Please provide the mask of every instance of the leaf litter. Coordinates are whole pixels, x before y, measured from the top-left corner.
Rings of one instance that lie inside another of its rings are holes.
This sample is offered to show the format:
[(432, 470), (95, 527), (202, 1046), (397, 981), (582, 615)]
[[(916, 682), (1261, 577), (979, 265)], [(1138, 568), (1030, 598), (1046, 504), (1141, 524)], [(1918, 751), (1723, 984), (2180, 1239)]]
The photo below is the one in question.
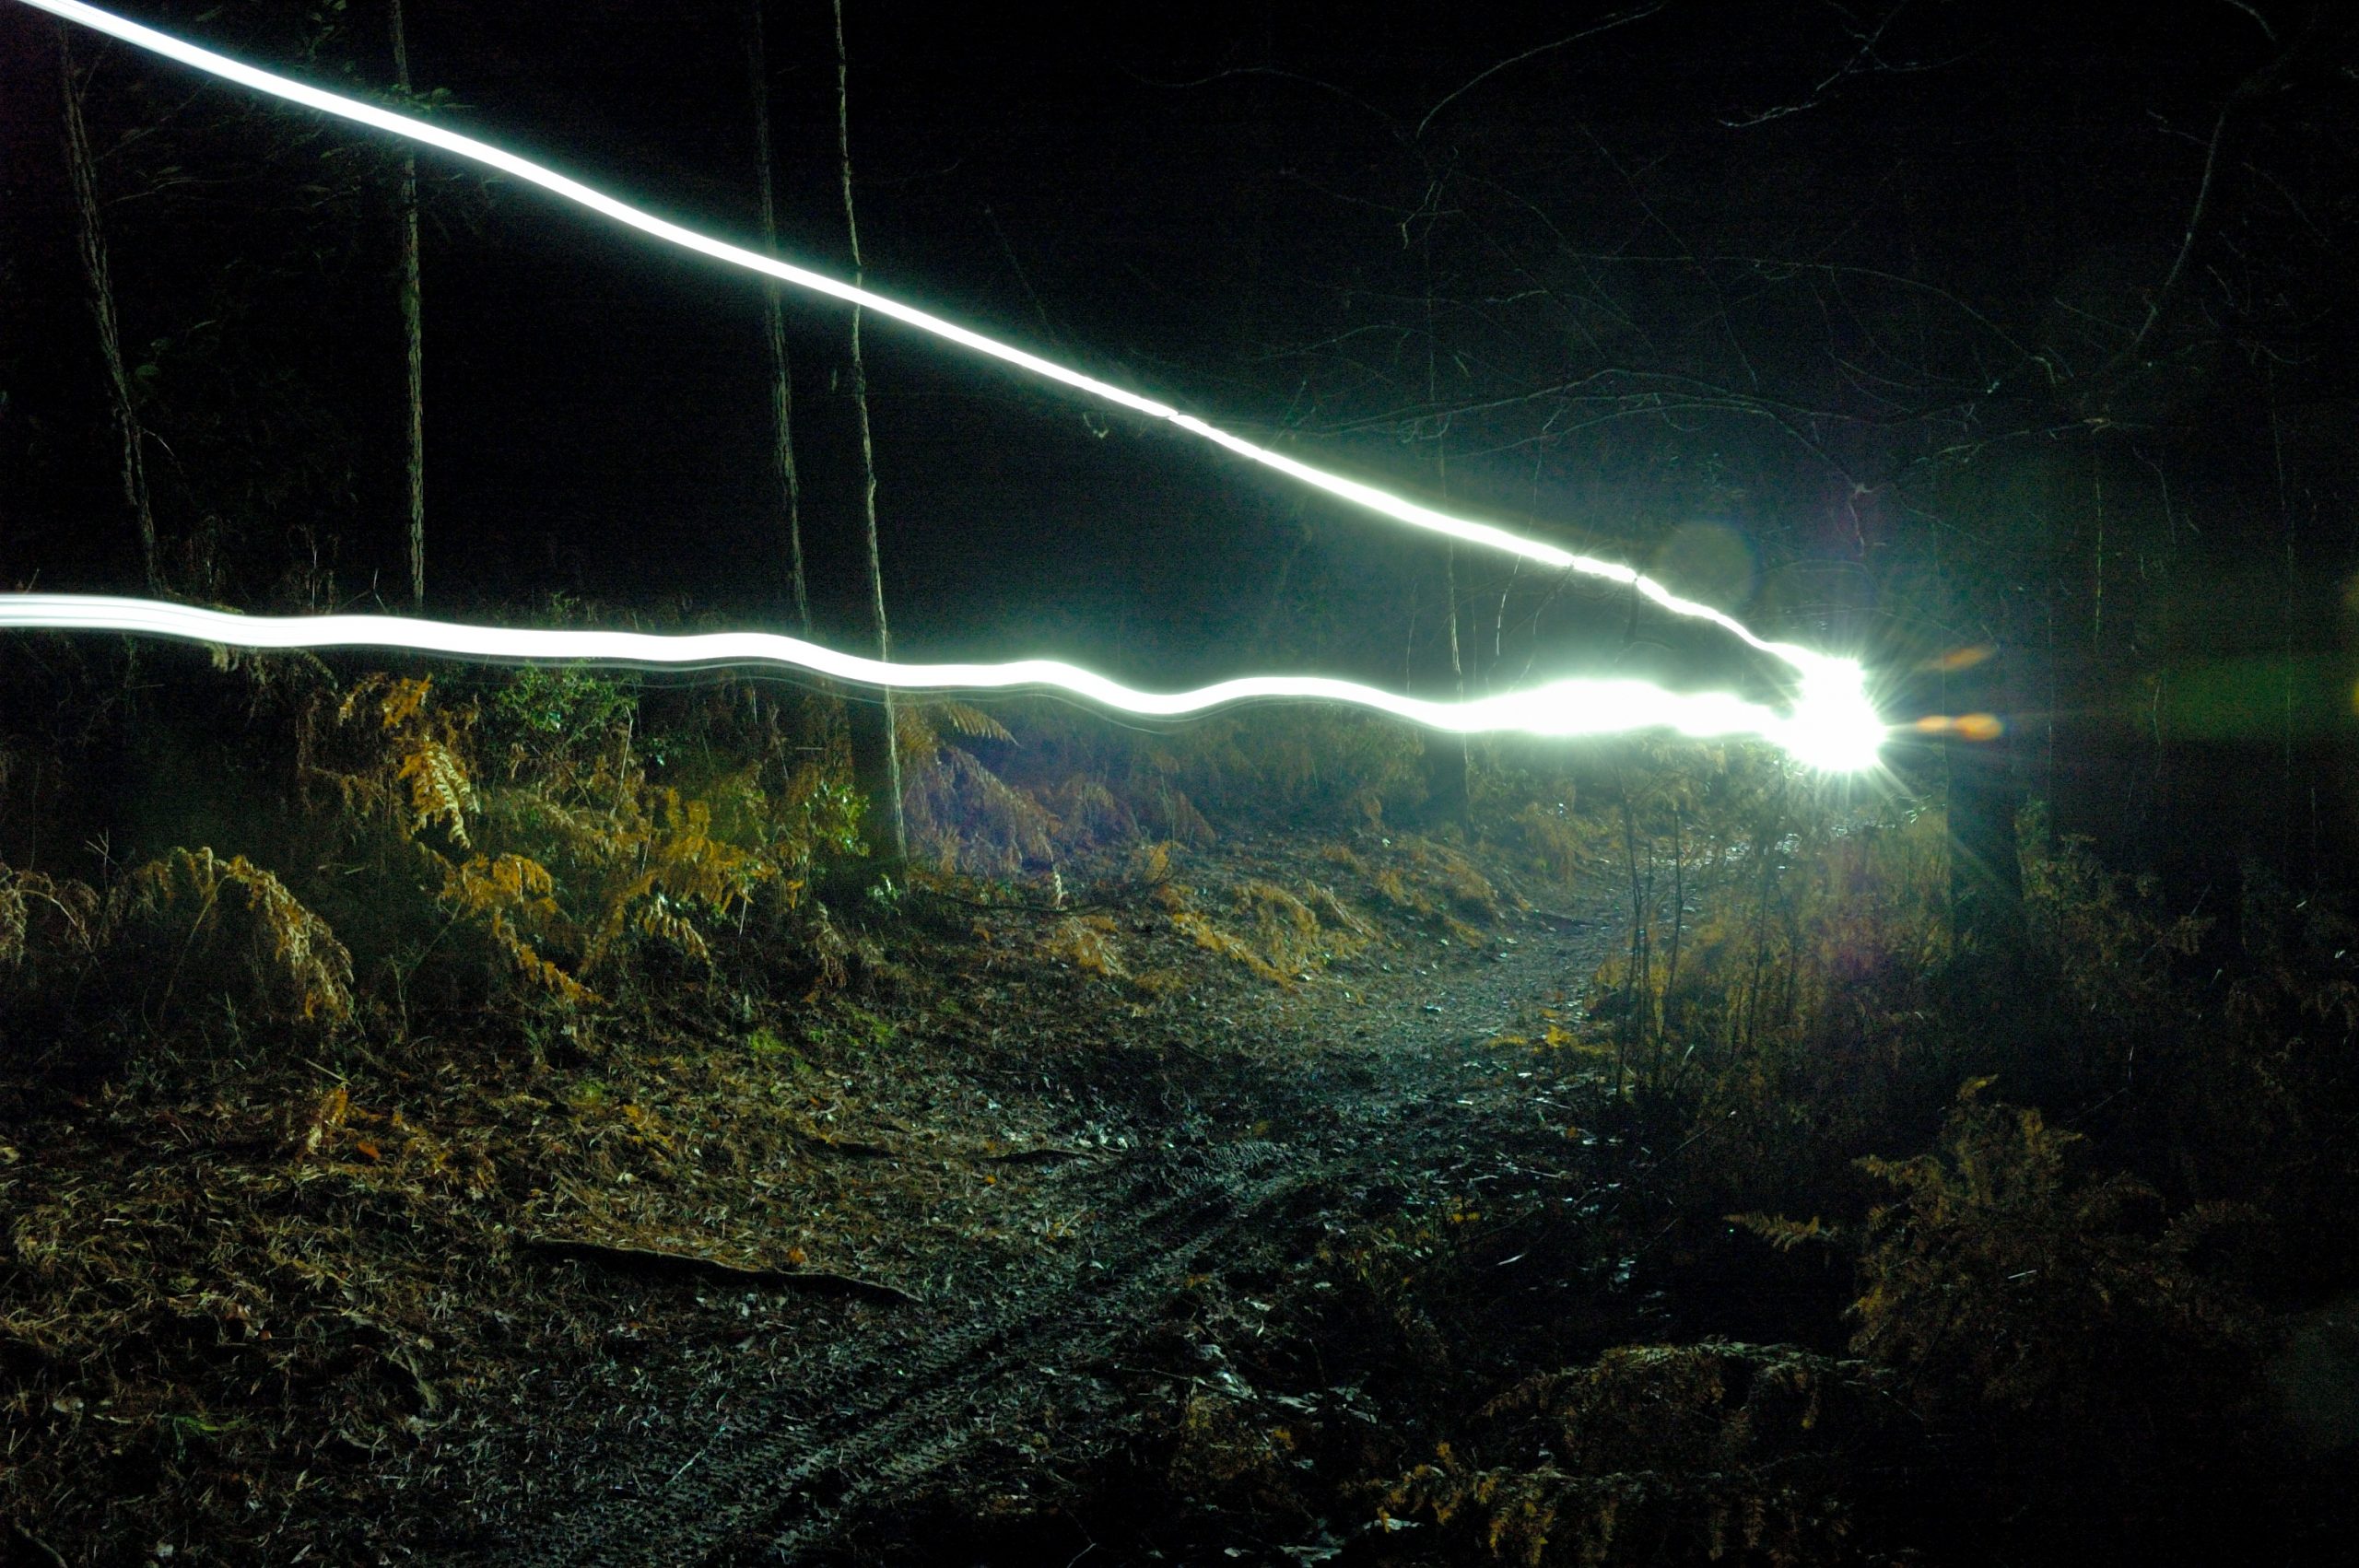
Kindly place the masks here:
[[(661, 1429), (725, 1431), (734, 1410), (782, 1381), (814, 1337), (860, 1336), (894, 1316), (949, 1310), (1058, 1249), (1094, 1246), (1101, 1216), (1075, 1195), (1092, 1173), (1148, 1145), (1285, 1135), (1268, 1123), (1331, 1076), (1350, 1079), (1435, 989), (1535, 922), (1530, 907), (1457, 848), (1369, 832), (1324, 848), (1279, 837), (1158, 854), (1151, 878), (1106, 870), (1107, 905), (1065, 916), (965, 897), (957, 926), (904, 921), (887, 961), (855, 989), (780, 1005), (687, 985), (589, 1014), (558, 1047), (531, 1037), (537, 1014), (434, 1020), (430, 1036), (348, 1041), (300, 1060), (265, 1049), (174, 1083), (112, 1083), (71, 1095), (1, 1083), (0, 1408), (6, 1411), (5, 1509), (29, 1546), (69, 1561), (428, 1561), (562, 1515), (586, 1475), (619, 1448)], [(1238, 1389), (1191, 1377), (1137, 1394), (1174, 1413), (1180, 1475), (1275, 1462), (1296, 1436), (1225, 1433)]]

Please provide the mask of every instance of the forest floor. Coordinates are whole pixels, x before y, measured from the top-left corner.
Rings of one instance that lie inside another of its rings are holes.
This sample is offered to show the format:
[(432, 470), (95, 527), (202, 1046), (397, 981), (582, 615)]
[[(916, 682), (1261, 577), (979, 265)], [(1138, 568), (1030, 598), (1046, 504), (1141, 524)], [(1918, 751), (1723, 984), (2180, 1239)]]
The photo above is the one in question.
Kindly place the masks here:
[(1775, 1292), (1696, 1322), (1670, 1275), (1712, 1270), (1691, 1238), (1651, 1227), (1645, 1187), (1659, 1159), (1606, 1087), (1613, 1062), (1579, 1025), (1582, 988), (1615, 941), (1614, 901), (1474, 851), (1367, 830), (1340, 840), (1250, 835), (1075, 887), (1061, 909), (923, 896), (872, 929), (849, 986), (769, 1000), (684, 982), (597, 1018), (417, 1016), (397, 1045), (350, 1037), (298, 1060), (271, 1044), (75, 1094), (0, 1085), (0, 1202), (15, 1266), (0, 1278), (0, 1561), (536, 1563), (1320, 1562), (1418, 1556), (1386, 1492), (1489, 1401), (1530, 1376), (1628, 1341), (1776, 1328)]

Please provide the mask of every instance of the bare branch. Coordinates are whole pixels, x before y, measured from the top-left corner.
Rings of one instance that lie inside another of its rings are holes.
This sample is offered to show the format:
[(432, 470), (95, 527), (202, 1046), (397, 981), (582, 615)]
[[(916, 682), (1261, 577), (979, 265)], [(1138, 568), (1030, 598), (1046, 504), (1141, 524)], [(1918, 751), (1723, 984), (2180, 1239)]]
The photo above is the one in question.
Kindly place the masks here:
[(2147, 313), (2134, 338), (2097, 372), (2100, 379), (2138, 356), (2182, 286), (2189, 262), (2204, 232), (2212, 200), (2223, 150), (2229, 128), (2238, 110), (2276, 85), (2291, 64), (2298, 42), (2239, 82), (2221, 106), (2209, 138), (2201, 179), (2173, 263), (2162, 285), (2149, 303)]
[(1814, 84), (1801, 102), (1779, 105), (1737, 119), (1722, 119), (1721, 123), (1730, 129), (1747, 129), (1818, 107), (1834, 88), (1853, 76), (1872, 75), (1914, 75), (1943, 69), (1978, 52), (1971, 49), (1940, 60), (1895, 62), (1884, 59), (1880, 50), (1885, 33), (1907, 8), (1910, 0), (1899, 0), (1872, 29), (1862, 30), (1856, 27), (1848, 29), (1850, 38), (1858, 46), (1848, 59)]
[(1237, 66), (1216, 71), (1199, 77), (1179, 80), (1157, 79), (1133, 71), (1124, 73), (1144, 85), (1172, 90), (1182, 90), (1218, 84), (1234, 78), (1260, 76), (1303, 85), (1332, 97), (1361, 111), (1398, 136), (1398, 120), (1367, 99), (1336, 84), (1301, 73), (1273, 66)]
[(1586, 29), (1533, 47), (1485, 68), (1433, 103), (1412, 132), (1411, 140), (1421, 139), (1434, 118), (1454, 101), (1492, 76), (1542, 55), (1601, 34), (1635, 23), (1667, 8), (1672, 0), (1660, 0), (1633, 11), (1619, 12)]
[(2261, 29), (2268, 41), (2273, 44), (2278, 42), (2278, 36), (2273, 27), (2263, 14), (2248, 0), (2224, 0), (2225, 3), (2250, 17)]

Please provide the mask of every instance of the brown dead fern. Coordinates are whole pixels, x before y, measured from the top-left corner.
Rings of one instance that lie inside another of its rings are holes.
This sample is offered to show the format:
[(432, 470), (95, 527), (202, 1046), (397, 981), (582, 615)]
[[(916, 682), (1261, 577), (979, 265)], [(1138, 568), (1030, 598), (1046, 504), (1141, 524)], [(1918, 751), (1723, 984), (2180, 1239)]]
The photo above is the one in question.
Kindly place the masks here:
[(255, 992), (269, 1011), (283, 1018), (334, 1022), (351, 1016), (351, 957), (323, 919), (302, 904), (274, 873), (237, 855), (224, 860), (208, 847), (179, 848), (135, 871), (117, 891), (109, 925), (147, 924), (182, 931), (178, 954), (167, 977), (160, 1007), (167, 1006), (186, 967), (200, 949), (219, 939), (241, 952), (255, 982)]

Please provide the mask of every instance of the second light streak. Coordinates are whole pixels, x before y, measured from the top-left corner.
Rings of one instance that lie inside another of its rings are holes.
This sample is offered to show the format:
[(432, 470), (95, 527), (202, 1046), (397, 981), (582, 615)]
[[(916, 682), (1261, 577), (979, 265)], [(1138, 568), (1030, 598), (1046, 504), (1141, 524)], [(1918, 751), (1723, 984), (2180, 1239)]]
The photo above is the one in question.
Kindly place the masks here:
[(1519, 734), (1555, 738), (1666, 731), (1691, 737), (1758, 739), (1777, 744), (1807, 764), (1835, 772), (1871, 765), (1886, 731), (1853, 685), (1807, 685), (1791, 717), (1730, 693), (1681, 693), (1633, 679), (1569, 678), (1508, 694), (1456, 702), (1420, 699), (1332, 677), (1262, 675), (1234, 679), (1186, 691), (1159, 693), (1130, 687), (1095, 672), (1051, 659), (906, 665), (866, 658), (783, 635), (757, 631), (664, 635), (607, 630), (518, 628), (381, 615), (251, 616), (147, 599), (55, 593), (0, 593), (0, 629), (120, 633), (255, 650), (381, 648), (479, 661), (530, 661), (651, 667), (773, 666), (870, 687), (910, 691), (1048, 690), (1138, 718), (1180, 719), (1257, 699), (1321, 700), (1384, 713), (1426, 728), (1461, 734)]

